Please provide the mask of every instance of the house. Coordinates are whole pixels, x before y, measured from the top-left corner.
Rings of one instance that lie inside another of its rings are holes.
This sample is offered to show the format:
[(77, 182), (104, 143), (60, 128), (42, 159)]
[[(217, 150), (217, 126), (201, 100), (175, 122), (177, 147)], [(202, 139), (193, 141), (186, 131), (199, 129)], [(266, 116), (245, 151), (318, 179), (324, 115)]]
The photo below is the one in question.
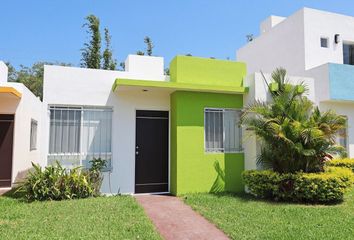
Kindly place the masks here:
[[(125, 63), (125, 71), (113, 71), (57, 66), (44, 66), (43, 102), (38, 111), (42, 110), (37, 119), (37, 129), (41, 129), (42, 134), (37, 133), (37, 140), (40, 144), (42, 156), (37, 155), (38, 161), (44, 166), (58, 161), (66, 167), (79, 166), (89, 167), (91, 159), (100, 158), (107, 161), (102, 189), (103, 193), (136, 193), (169, 192), (176, 195), (190, 192), (213, 191), (242, 191), (241, 174), (244, 168), (244, 155), (242, 149), (241, 131), (238, 125), (241, 110), (243, 106), (243, 96), (248, 90), (242, 85), (246, 72), (246, 64), (232, 61), (199, 58), (187, 56), (177, 56), (170, 62), (170, 76), (164, 75), (164, 58), (143, 56), (129, 55)], [(26, 162), (27, 168), (34, 159), (26, 157), (26, 152), (19, 158), (13, 158), (13, 163)], [(12, 112), (15, 119), (15, 130), (17, 122), (23, 124), (18, 115), (29, 110), (18, 109)], [(22, 138), (29, 142), (29, 135)], [(13, 146), (17, 146), (16, 138)]]
[[(248, 72), (260, 77), (260, 71), (268, 73), (279, 67), (285, 68), (290, 75), (297, 76), (308, 85), (310, 98), (322, 111), (332, 109), (347, 118), (347, 129), (339, 133), (337, 140), (339, 144), (346, 148), (349, 157), (354, 158), (354, 111), (354, 30), (354, 17), (307, 8), (303, 8), (288, 17), (271, 16), (260, 24), (260, 35), (236, 51), (236, 59), (247, 63)], [(267, 91), (263, 85), (263, 78), (248, 79), (246, 86), (250, 86), (250, 93), (254, 93), (253, 97), (247, 96), (245, 103), (254, 99), (266, 100)], [(256, 144), (245, 144), (246, 168), (255, 168), (255, 157), (258, 150)]]
[(39, 141), (45, 129), (41, 128), (43, 122), (43, 104), (37, 97), (22, 84), (7, 82), (7, 76), (8, 72), (7, 67), (3, 62), (0, 62), (0, 187), (11, 187), (11, 184), (22, 178), (25, 174), (27, 169), (31, 168), (31, 161), (42, 165), (46, 165), (45, 157), (41, 154), (42, 142)]
[(288, 69), (290, 83), (305, 82), (309, 88), (308, 97), (323, 110), (332, 109), (347, 118), (348, 127), (344, 132), (338, 133), (338, 143), (346, 148), (350, 157), (354, 157), (354, 100), (354, 31), (354, 18), (337, 14), (305, 8), (288, 17), (271, 16), (261, 23), (261, 34), (236, 52), (239, 62), (177, 55), (170, 63), (170, 76), (164, 75), (164, 59), (160, 57), (129, 55), (125, 63), (125, 71), (114, 71), (58, 66), (44, 66), (43, 101), (38, 100), (24, 85), (7, 82), (7, 67), (0, 61), (0, 185), (9, 187), (18, 181), (31, 166), (32, 161), (44, 166), (58, 162), (67, 167), (80, 166), (89, 167), (91, 159), (100, 158), (106, 160), (102, 192), (109, 194), (152, 193), (170, 193), (176, 195), (191, 192), (243, 191), (241, 172), (245, 169), (257, 169), (256, 158), (260, 146), (257, 140), (239, 127), (240, 113), (244, 106), (257, 100), (266, 101), (270, 100), (269, 90), (264, 77), (270, 82), (270, 73), (279, 66)]

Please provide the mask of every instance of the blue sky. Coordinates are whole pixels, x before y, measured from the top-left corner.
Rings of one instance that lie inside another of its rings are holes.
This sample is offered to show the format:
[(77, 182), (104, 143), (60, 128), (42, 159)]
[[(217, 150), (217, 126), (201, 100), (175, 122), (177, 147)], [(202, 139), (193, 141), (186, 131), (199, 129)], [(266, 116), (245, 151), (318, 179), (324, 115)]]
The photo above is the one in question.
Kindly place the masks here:
[(11, 1), (2, 1), (0, 19), (0, 60), (10, 61), (14, 66), (24, 65), (28, 66), (37, 61), (57, 61), (80, 65), (80, 50), (87, 39), (85, 31), (82, 27), (85, 17), (89, 14), (94, 14), (100, 18), (101, 28), (108, 27), (112, 36), (112, 44), (115, 56), (119, 61), (123, 61), (129, 53), (134, 53), (138, 50), (144, 50), (143, 36), (150, 36), (155, 44), (154, 55), (164, 56), (166, 66), (174, 55), (190, 53), (195, 56), (235, 59), (235, 51), (247, 42), (245, 36), (250, 33), (258, 35), (260, 21), (271, 15), (287, 16), (303, 7), (310, 7), (354, 16), (354, 4), (352, 0), (249, 0), (245, 1), (237, 0), (137, 0), (60, 0), (25, 1), (13, 0)]

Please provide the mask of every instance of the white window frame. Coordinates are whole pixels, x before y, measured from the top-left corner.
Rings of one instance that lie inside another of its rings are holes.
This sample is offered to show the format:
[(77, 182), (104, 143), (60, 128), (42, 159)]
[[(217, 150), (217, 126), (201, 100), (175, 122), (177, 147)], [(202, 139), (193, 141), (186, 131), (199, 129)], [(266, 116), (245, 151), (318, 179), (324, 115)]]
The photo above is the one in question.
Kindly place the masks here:
[(213, 110), (216, 112), (222, 112), (224, 115), (224, 112), (229, 111), (235, 111), (241, 113), (242, 110), (237, 108), (221, 108), (205, 107), (203, 112), (204, 122), (203, 130), (204, 132), (204, 153), (210, 154), (227, 153), (243, 153), (244, 151), (242, 143), (242, 127), (239, 127), (239, 150), (231, 151), (225, 151), (225, 136), (224, 117), (223, 120), (223, 148), (218, 151), (212, 150), (208, 150), (206, 146), (206, 112), (208, 111), (212, 112)]
[[(92, 156), (94, 159), (96, 152), (87, 152), (83, 151), (83, 145), (82, 147), (83, 137), (83, 131), (82, 131), (84, 123), (84, 119), (83, 119), (85, 111), (102, 111), (102, 110), (106, 111), (111, 112), (110, 129), (111, 127), (110, 140), (110, 146), (111, 152), (101, 152), (101, 155), (105, 155), (106, 157), (110, 157), (111, 161), (107, 165), (104, 171), (112, 171), (113, 167), (112, 161), (113, 157), (112, 147), (113, 147), (112, 139), (113, 133), (113, 107), (105, 106), (86, 106), (66, 105), (50, 105), (47, 111), (54, 110), (60, 110), (67, 111), (65, 110), (77, 111), (81, 111), (80, 130), (79, 152), (71, 153), (62, 153), (64, 152), (52, 153), (48, 152), (48, 157), (57, 157), (62, 159), (66, 157), (74, 157), (79, 158), (79, 165), (83, 167), (83, 160), (88, 156)], [(50, 140), (48, 144), (50, 144)], [(48, 149), (50, 149), (50, 145), (49, 147)], [(97, 158), (99, 157), (101, 156), (97, 156)], [(49, 132), (50, 135), (50, 129)]]
[(30, 132), (30, 151), (31, 151), (37, 150), (37, 146), (38, 130), (38, 121), (37, 121), (33, 119), (31, 119)]

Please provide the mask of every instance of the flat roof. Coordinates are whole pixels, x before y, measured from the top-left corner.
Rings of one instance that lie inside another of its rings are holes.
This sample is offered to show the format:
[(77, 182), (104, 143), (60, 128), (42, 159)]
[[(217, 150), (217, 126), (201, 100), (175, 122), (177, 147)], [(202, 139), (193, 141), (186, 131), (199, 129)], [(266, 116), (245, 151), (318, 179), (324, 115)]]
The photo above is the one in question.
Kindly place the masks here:
[(248, 92), (248, 87), (222, 86), (209, 85), (199, 84), (183, 83), (177, 82), (165, 81), (147, 80), (131, 79), (117, 78), (114, 83), (112, 89), (114, 91), (119, 90), (119, 88), (124, 86), (127, 87), (139, 87), (154, 88), (170, 90), (176, 91), (178, 90), (185, 91), (208, 92), (222, 93), (233, 94), (244, 94)]

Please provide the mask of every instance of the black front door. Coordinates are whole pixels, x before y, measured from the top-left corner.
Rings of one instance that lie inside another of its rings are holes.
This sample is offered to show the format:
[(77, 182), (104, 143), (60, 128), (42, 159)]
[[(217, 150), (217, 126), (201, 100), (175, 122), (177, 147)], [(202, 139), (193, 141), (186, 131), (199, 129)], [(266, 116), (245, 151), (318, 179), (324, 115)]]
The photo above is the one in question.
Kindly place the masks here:
[(13, 141), (14, 119), (14, 115), (0, 115), (0, 187), (11, 187), (12, 164)]
[(168, 137), (168, 130), (169, 123), (168, 112), (164, 111), (143, 111), (138, 110), (136, 113), (136, 143), (135, 178), (135, 193), (168, 192)]

